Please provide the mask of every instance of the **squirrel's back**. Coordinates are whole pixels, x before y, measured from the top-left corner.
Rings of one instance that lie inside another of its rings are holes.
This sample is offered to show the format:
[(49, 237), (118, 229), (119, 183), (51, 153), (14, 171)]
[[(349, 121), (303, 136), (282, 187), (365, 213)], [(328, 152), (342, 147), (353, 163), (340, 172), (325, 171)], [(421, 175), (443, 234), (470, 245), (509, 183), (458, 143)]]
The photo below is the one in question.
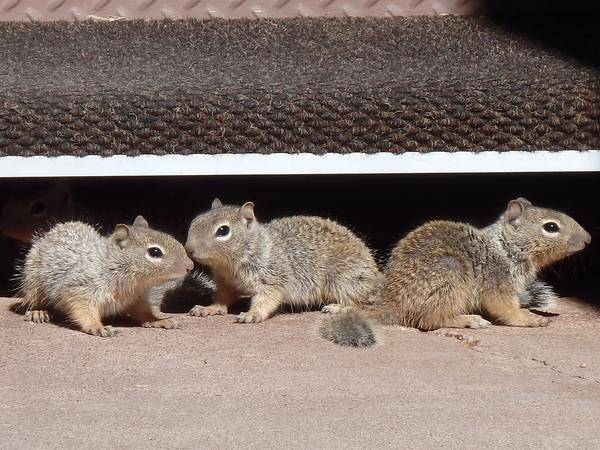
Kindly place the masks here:
[(91, 283), (95, 285), (102, 282), (101, 277), (105, 269), (107, 245), (106, 240), (90, 225), (80, 222), (65, 222), (55, 226), (43, 235), (35, 237), (22, 269), (21, 278), (21, 291), (38, 290), (50, 303), (58, 299), (66, 290)]
[(265, 228), (274, 246), (270, 264), (274, 266), (285, 264), (289, 271), (285, 276), (289, 281), (290, 302), (300, 306), (323, 302), (327, 304), (331, 301), (351, 304), (375, 301), (381, 276), (372, 253), (365, 243), (347, 228), (329, 219), (311, 216), (293, 216), (271, 221)]
[(88, 224), (81, 222), (75, 221), (60, 223), (51, 228), (48, 232), (35, 236), (32, 241), (31, 253), (45, 253), (46, 257), (59, 261), (72, 258), (78, 259), (85, 258), (88, 253), (92, 251), (92, 256), (96, 254), (99, 249), (99, 244), (106, 241), (95, 228)]
[(372, 253), (365, 243), (350, 230), (342, 225), (328, 219), (312, 216), (292, 216), (271, 221), (264, 227), (279, 250), (279, 254), (274, 254), (274, 263), (279, 264), (278, 258), (286, 258), (299, 277), (304, 277), (309, 271), (311, 277), (320, 276), (325, 278), (332, 269), (341, 270), (363, 271), (370, 273), (378, 270)]
[[(431, 221), (417, 228), (405, 236), (391, 252), (384, 274), (383, 301), (387, 308), (384, 314), (380, 316), (380, 321), (384, 323), (412, 326), (423, 329), (435, 328), (434, 322), (438, 320), (436, 315), (422, 315), (421, 311), (437, 311), (442, 315), (456, 315), (461, 313), (463, 303), (473, 297), (470, 286), (460, 281), (473, 278), (475, 268), (474, 257), (485, 244), (480, 231), (468, 224), (446, 221)], [(451, 286), (458, 286), (461, 291), (462, 300), (455, 295), (450, 295)], [(433, 290), (439, 293), (447, 299), (440, 305), (438, 295), (431, 295)], [(454, 299), (460, 300), (453, 304)]]

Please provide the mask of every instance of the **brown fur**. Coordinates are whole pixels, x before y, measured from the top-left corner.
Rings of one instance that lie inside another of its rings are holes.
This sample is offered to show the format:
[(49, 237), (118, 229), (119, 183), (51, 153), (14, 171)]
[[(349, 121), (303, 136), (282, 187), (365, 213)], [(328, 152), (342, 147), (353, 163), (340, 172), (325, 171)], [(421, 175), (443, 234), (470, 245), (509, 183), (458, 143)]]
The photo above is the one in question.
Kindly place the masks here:
[[(184, 276), (194, 266), (186, 255), (182, 245), (169, 235), (150, 229), (144, 218), (139, 215), (132, 226), (118, 224), (111, 236), (103, 237), (89, 225), (79, 222), (70, 222), (59, 224), (40, 237), (35, 239), (25, 261), (21, 274), (22, 307), (25, 311), (25, 319), (36, 323), (49, 322), (51, 311), (58, 311), (82, 331), (89, 334), (106, 337), (115, 335), (115, 329), (103, 325), (103, 319), (110, 316), (127, 314), (143, 326), (169, 328), (175, 328), (178, 324), (169, 318), (160, 317), (153, 313), (148, 298), (148, 292), (151, 287)], [(158, 247), (161, 254), (152, 256)]]
[[(227, 307), (245, 297), (251, 299), (250, 310), (237, 316), (237, 321), (243, 323), (260, 322), (268, 318), (283, 305), (303, 309), (325, 304), (324, 312), (330, 312), (327, 305), (340, 304), (351, 306), (369, 304), (377, 299), (381, 281), (381, 275), (371, 252), (365, 244), (348, 229), (330, 220), (317, 217), (294, 216), (275, 220), (264, 225), (258, 222), (254, 215), (254, 205), (250, 202), (240, 206), (224, 206), (216, 199), (211, 210), (194, 219), (189, 230), (186, 248), (193, 260), (210, 267), (216, 284), (215, 305), (207, 307), (197, 306), (190, 311), (192, 315), (204, 316), (227, 313)], [(218, 237), (218, 229), (226, 226), (229, 234)]]
[[(371, 322), (409, 326), (425, 330), (433, 330), (441, 327), (482, 328), (491, 325), (483, 316), (500, 325), (535, 327), (548, 325), (548, 320), (525, 309), (543, 307), (552, 302), (555, 296), (550, 287), (535, 278), (539, 270), (549, 264), (583, 249), (591, 240), (590, 235), (571, 218), (559, 212), (535, 207), (524, 198), (509, 201), (507, 210), (497, 222), (484, 229), (478, 229), (467, 224), (445, 221), (429, 222), (411, 232), (399, 242), (392, 252), (384, 273), (384, 283), (381, 302), (363, 306), (362, 311), (341, 311), (331, 319), (323, 322), (320, 331), (322, 336), (338, 344), (358, 347), (374, 345), (375, 341)], [(548, 221), (560, 224), (560, 232), (550, 233), (543, 228)]]
[[(443, 221), (430, 222), (413, 231), (400, 241), (392, 252), (385, 270), (384, 295), (384, 308), (376, 312), (381, 321), (431, 330), (442, 327), (477, 328), (489, 326), (489, 322), (480, 315), (500, 325), (534, 327), (547, 325), (548, 320), (520, 307), (519, 296), (535, 278), (539, 270), (556, 261), (583, 249), (591, 240), (590, 235), (573, 219), (559, 212), (534, 206), (524, 198), (509, 201), (506, 212), (496, 223), (482, 230), (466, 224)], [(560, 231), (555, 233), (546, 232), (543, 225), (549, 222), (559, 223)]]

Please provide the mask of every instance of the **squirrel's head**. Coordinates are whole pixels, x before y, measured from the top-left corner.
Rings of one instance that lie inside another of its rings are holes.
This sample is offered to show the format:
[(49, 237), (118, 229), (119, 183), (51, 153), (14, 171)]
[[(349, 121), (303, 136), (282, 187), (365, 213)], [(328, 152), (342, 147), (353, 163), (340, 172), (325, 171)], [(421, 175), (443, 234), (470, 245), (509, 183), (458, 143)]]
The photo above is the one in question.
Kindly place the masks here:
[(45, 185), (24, 186), (8, 198), (2, 210), (2, 214), (0, 218), (0, 230), (3, 235), (24, 242), (31, 242), (35, 233), (46, 231), (56, 223), (71, 219), (74, 214), (71, 192), (68, 184), (62, 180), (56, 180), (49, 186)]
[(141, 277), (146, 281), (152, 284), (157, 284), (174, 279), (182, 278), (193, 269), (193, 262), (188, 258), (184, 248), (176, 239), (164, 233), (151, 229), (147, 221), (142, 216), (138, 216), (132, 225), (118, 224), (111, 237), (112, 243), (119, 251), (120, 260), (127, 263), (127, 270), (135, 271), (135, 275)]
[(258, 223), (254, 214), (254, 206), (252, 202), (248, 202), (241, 206), (224, 206), (219, 199), (215, 197), (210, 210), (196, 217), (191, 223), (185, 248), (189, 255), (193, 260), (210, 267), (214, 267), (223, 264), (227, 264), (240, 258), (253, 242), (247, 238), (257, 229)]
[(532, 255), (534, 263), (539, 269), (584, 249), (591, 241), (591, 235), (585, 230), (572, 218), (560, 212), (535, 206), (524, 198), (517, 198), (509, 202), (501, 219), (505, 235), (509, 241), (528, 251)]

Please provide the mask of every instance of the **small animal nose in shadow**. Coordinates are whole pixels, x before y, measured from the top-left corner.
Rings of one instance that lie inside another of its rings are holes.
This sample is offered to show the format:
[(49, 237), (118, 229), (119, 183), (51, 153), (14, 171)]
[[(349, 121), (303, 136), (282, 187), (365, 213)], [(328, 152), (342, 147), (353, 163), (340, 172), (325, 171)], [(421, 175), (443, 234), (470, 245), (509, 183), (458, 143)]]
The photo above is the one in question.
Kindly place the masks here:
[(583, 238), (585, 243), (588, 244), (592, 243), (591, 242), (591, 236), (590, 234), (586, 232)]

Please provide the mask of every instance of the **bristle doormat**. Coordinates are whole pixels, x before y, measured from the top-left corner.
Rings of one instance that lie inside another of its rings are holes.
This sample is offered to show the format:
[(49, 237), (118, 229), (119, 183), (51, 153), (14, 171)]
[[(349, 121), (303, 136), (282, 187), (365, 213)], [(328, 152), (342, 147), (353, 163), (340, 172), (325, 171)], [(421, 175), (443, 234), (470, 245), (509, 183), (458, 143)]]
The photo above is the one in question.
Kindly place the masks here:
[(380, 19), (329, 19), (243, 20), (77, 23), (0, 24), (0, 155), (75, 155), (310, 152), (321, 153), (487, 150), (579, 150), (600, 148), (600, 34), (597, 17), (522, 18), (519, 22), (467, 17), (431, 17)]

